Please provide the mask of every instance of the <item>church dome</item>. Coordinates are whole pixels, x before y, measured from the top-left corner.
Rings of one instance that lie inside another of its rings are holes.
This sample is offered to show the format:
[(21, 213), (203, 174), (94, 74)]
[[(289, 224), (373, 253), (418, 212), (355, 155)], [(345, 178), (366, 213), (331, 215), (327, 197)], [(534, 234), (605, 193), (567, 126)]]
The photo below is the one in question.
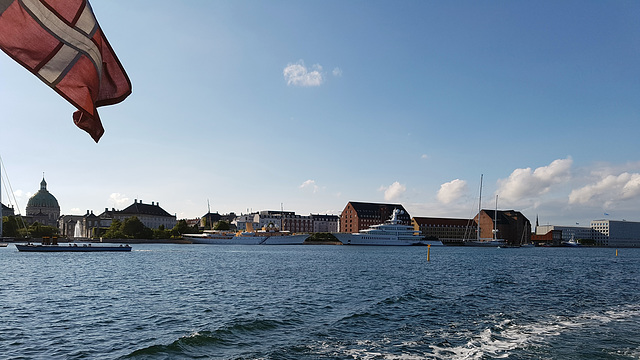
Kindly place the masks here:
[(59, 205), (57, 200), (46, 188), (47, 184), (43, 177), (40, 190), (33, 195), (28, 201), (27, 208), (52, 208), (59, 209)]

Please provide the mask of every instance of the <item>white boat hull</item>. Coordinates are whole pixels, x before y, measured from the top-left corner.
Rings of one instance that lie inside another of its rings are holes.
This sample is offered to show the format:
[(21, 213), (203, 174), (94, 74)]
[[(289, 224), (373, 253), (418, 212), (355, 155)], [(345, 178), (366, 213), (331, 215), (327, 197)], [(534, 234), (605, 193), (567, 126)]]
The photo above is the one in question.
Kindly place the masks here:
[(415, 238), (406, 238), (408, 237), (400, 238), (395, 236), (381, 235), (364, 235), (360, 233), (332, 233), (336, 238), (345, 245), (359, 245), (382, 246), (405, 246), (420, 245), (443, 246), (442, 242), (438, 240), (425, 240), (417, 235)]
[(309, 234), (283, 235), (264, 235), (260, 234), (256, 235), (219, 235), (197, 234), (192, 234), (190, 235), (185, 235), (184, 239), (191, 241), (191, 243), (196, 244), (225, 245), (302, 245), (306, 239), (311, 235)]
[(266, 240), (267, 236), (242, 236), (220, 237), (193, 237), (185, 236), (184, 238), (190, 241), (194, 244), (226, 245), (257, 245), (262, 244)]
[(268, 237), (263, 244), (266, 245), (302, 245), (306, 239), (311, 235), (309, 234), (298, 234), (296, 235), (272, 236)]

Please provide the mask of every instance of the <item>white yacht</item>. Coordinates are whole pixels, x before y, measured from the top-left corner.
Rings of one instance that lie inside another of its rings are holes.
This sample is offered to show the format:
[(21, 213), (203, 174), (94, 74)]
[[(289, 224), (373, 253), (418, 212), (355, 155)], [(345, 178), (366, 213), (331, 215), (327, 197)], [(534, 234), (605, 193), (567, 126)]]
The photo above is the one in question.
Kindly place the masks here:
[(245, 232), (237, 233), (225, 231), (211, 231), (200, 234), (184, 234), (183, 238), (195, 244), (229, 245), (258, 245), (263, 243), (268, 238), (265, 236), (260, 236), (250, 232)]
[(183, 237), (195, 244), (232, 245), (302, 245), (306, 239), (311, 235), (309, 234), (293, 234), (287, 231), (280, 231), (272, 225), (261, 230), (254, 232), (250, 225), (246, 232), (238, 232), (236, 233), (228, 231), (205, 230), (204, 234), (184, 234)]
[(286, 232), (280, 232), (273, 234), (269, 235), (263, 243), (265, 245), (302, 245), (306, 239), (311, 235), (309, 234), (293, 234)]
[(401, 224), (397, 217), (403, 212), (398, 209), (394, 209), (391, 218), (382, 224), (374, 225), (357, 233), (333, 233), (334, 236), (345, 245), (381, 245), (385, 246), (392, 245), (398, 246), (417, 245), (429, 245), (440, 246), (444, 244), (438, 240), (426, 240), (421, 236), (421, 232), (416, 230), (411, 226)]

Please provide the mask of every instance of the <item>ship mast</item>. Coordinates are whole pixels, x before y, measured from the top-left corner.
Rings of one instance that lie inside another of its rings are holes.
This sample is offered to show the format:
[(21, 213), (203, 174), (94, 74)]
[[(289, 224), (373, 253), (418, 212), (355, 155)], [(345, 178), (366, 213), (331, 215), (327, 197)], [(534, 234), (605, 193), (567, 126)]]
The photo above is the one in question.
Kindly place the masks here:
[(482, 197), (483, 175), (483, 174), (481, 174), (480, 186), (479, 193), (478, 213), (477, 218), (477, 235), (476, 240), (480, 241), (480, 229), (481, 231), (480, 224), (481, 205)]

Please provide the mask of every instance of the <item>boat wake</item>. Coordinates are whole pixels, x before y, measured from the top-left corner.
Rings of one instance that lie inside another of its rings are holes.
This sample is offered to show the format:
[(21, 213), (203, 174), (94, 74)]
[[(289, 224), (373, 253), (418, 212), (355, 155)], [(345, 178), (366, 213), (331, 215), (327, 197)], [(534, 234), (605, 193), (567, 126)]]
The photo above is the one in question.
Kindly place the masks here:
[[(351, 315), (340, 320), (336, 328), (329, 330), (325, 339), (308, 345), (303, 357), (316, 359), (335, 358), (406, 360), (421, 359), (448, 359), (459, 360), (513, 358), (545, 358), (552, 347), (554, 352), (564, 352), (567, 359), (598, 358), (608, 357), (615, 358), (625, 357), (637, 358), (640, 353), (640, 344), (631, 333), (627, 339), (620, 339), (618, 335), (610, 335), (617, 348), (613, 348), (610, 343), (584, 350), (584, 334), (600, 331), (605, 331), (617, 322), (622, 323), (626, 326), (639, 323), (640, 317), (640, 306), (636, 305), (598, 312), (586, 313), (570, 317), (564, 316), (556, 316), (537, 322), (522, 324), (518, 320), (506, 319), (504, 314), (493, 315), (494, 323), (482, 329), (472, 330), (473, 324), (450, 324), (449, 328), (441, 327), (431, 330), (408, 324), (387, 328), (385, 334), (375, 338), (359, 338), (360, 334), (356, 327), (363, 326), (367, 323), (390, 321), (382, 315), (366, 312)], [(640, 325), (635, 325), (639, 330)]]
[[(601, 313), (587, 313), (572, 317), (558, 316), (545, 321), (528, 324), (520, 324), (512, 320), (505, 320), (472, 336), (465, 345), (453, 346), (447, 343), (439, 345), (430, 345), (434, 359), (470, 359), (507, 358), (513, 350), (521, 350), (526, 353), (546, 348), (557, 337), (574, 334), (578, 338), (592, 327), (600, 327), (615, 322), (637, 322), (640, 318), (640, 306), (628, 306), (617, 309), (605, 311)], [(630, 347), (621, 351), (628, 354), (637, 354), (640, 349)], [(583, 342), (578, 341), (575, 346), (580, 346)]]

